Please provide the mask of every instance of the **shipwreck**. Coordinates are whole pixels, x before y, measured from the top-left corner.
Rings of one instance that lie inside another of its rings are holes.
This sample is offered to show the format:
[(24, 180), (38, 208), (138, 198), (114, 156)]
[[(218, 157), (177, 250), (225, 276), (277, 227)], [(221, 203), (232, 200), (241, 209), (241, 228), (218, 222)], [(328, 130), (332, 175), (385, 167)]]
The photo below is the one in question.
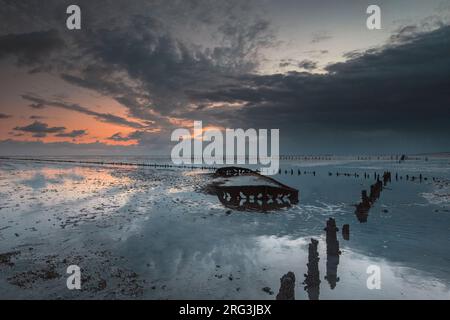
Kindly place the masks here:
[(258, 172), (247, 168), (233, 167), (225, 167), (217, 169), (214, 175), (214, 182), (210, 187), (212, 192), (216, 194), (220, 202), (225, 206), (232, 209), (242, 211), (271, 211), (289, 207), (298, 203), (298, 190), (285, 185), (270, 177), (262, 175)]

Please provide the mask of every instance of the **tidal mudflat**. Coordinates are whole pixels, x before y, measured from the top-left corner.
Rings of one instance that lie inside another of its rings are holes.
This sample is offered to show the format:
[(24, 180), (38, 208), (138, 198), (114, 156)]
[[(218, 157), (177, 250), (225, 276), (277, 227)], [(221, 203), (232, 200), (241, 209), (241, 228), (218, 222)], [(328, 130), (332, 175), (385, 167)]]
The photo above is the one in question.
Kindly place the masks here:
[[(450, 299), (450, 159), (444, 159), (405, 162), (389, 161), (284, 161), (275, 180), (299, 190), (299, 203), (276, 211), (262, 212), (236, 210), (225, 207), (215, 195), (204, 191), (212, 179), (210, 171), (144, 167), (41, 162), (0, 159), (0, 298), (57, 299), (131, 299), (275, 299), (280, 287), (280, 278), (290, 271), (295, 275), (295, 299)], [(357, 206), (361, 201), (361, 192), (370, 188), (384, 171), (392, 172), (391, 181), (383, 189), (362, 222), (358, 219)], [(82, 271), (82, 290), (68, 290), (66, 286), (68, 265), (79, 265)], [(367, 289), (367, 268), (373, 264), (381, 269), (381, 289)], [(327, 238), (326, 225), (332, 217), (338, 229), (334, 238)], [(349, 224), (349, 234), (342, 235), (342, 227)]]

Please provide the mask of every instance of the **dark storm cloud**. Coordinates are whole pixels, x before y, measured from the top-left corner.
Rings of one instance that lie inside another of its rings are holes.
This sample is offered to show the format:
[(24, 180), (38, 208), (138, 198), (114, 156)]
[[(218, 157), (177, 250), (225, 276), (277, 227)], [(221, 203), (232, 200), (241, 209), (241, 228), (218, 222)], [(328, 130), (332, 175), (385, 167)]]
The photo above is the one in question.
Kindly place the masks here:
[[(158, 140), (172, 128), (171, 118), (202, 120), (206, 123), (232, 127), (283, 128), (284, 136), (296, 137), (302, 134), (319, 136), (323, 132), (349, 132), (363, 139), (371, 134), (380, 137), (393, 130), (431, 133), (442, 132), (448, 137), (449, 71), (449, 27), (441, 25), (438, 30), (425, 32), (422, 26), (410, 25), (399, 29), (384, 47), (358, 52), (351, 52), (346, 55), (347, 61), (326, 66), (327, 74), (312, 74), (305, 72), (265, 75), (253, 73), (260, 59), (259, 50), (275, 43), (268, 21), (254, 16), (247, 3), (242, 1), (174, 1), (170, 7), (165, 1), (135, 1), (124, 6), (125, 1), (96, 1), (93, 7), (82, 0), (85, 29), (80, 32), (46, 31), (65, 27), (57, 13), (67, 2), (48, 1), (54, 5), (56, 11), (40, 9), (39, 2), (24, 11), (25, 4), (8, 1), (8, 7), (19, 7), (17, 20), (31, 21), (29, 25), (45, 31), (28, 31), (21, 34), (0, 36), (10, 46), (5, 50), (0, 46), (0, 57), (14, 55), (24, 64), (43, 64), (42, 71), (48, 63), (42, 61), (46, 54), (57, 52), (58, 58), (52, 57), (52, 72), (71, 84), (92, 90), (111, 97), (127, 108), (130, 116), (140, 120), (135, 122), (110, 114), (98, 113), (80, 105), (25, 95), (33, 108), (57, 107), (90, 115), (101, 121), (132, 127), (139, 131), (151, 128), (166, 129), (161, 133), (142, 133), (136, 140), (151, 145), (170, 140)], [(281, 62), (280, 67), (295, 66), (309, 72), (316, 67), (314, 60), (328, 53), (326, 49), (308, 50), (310, 61), (289, 60)], [(219, 41), (209, 46), (196, 45), (183, 38), (205, 28)], [(21, 37), (37, 38), (36, 32), (47, 41), (48, 51), (39, 48), (35, 40), (30, 40), (38, 50), (28, 56), (22, 48), (28, 45)], [(323, 31), (312, 34), (311, 41), (314, 45), (331, 39), (330, 32)], [(115, 139), (132, 140), (130, 136), (118, 134)], [(64, 35), (64, 42), (58, 41), (58, 35)]]
[(87, 134), (87, 131), (85, 130), (73, 130), (73, 131), (65, 133), (60, 133), (54, 136), (58, 137), (71, 138), (75, 138), (83, 136)]
[(49, 134), (60, 133), (64, 132), (66, 128), (64, 127), (49, 127), (49, 125), (45, 123), (37, 121), (36, 121), (31, 124), (26, 126), (20, 127), (15, 127), (14, 130), (33, 134), (33, 137), (46, 137), (48, 133)]
[[(111, 74), (111, 67), (125, 71), (131, 79), (138, 80), (141, 84), (141, 89), (148, 93), (152, 108), (161, 115), (168, 115), (172, 112), (183, 107), (186, 102), (183, 91), (192, 88), (199, 88), (229, 82), (227, 77), (231, 73), (240, 73), (252, 70), (256, 65), (255, 57), (258, 47), (270, 44), (271, 37), (267, 35), (268, 26), (267, 22), (258, 20), (253, 23), (244, 24), (238, 23), (232, 26), (228, 23), (218, 28), (226, 42), (230, 44), (203, 50), (190, 46), (174, 38), (162, 29), (159, 23), (153, 19), (136, 16), (125, 28), (101, 29), (94, 32), (89, 36), (89, 52), (96, 64), (107, 66), (104, 71)], [(83, 79), (69, 79), (73, 82), (77, 81), (89, 87), (116, 92), (115, 88), (100, 73), (94, 74), (88, 70), (82, 73)], [(141, 115), (140, 109), (130, 105), (131, 114), (136, 111)]]
[(0, 119), (7, 119), (13, 117), (11, 115), (7, 115), (7, 114), (0, 113)]
[[(52, 60), (51, 66), (63, 71), (62, 78), (70, 83), (101, 92), (110, 96), (125, 105), (129, 110), (130, 115), (148, 121), (149, 125), (156, 123), (161, 126), (169, 125), (165, 118), (172, 115), (185, 107), (188, 102), (183, 90), (202, 88), (229, 82), (228, 74), (247, 73), (259, 65), (259, 49), (274, 45), (275, 39), (269, 22), (258, 16), (258, 1), (212, 1), (208, 0), (174, 1), (169, 7), (165, 1), (134, 1), (96, 1), (95, 5), (88, 1), (80, 0), (78, 4), (83, 8), (83, 23), (90, 26), (80, 32), (67, 32), (59, 19), (55, 19), (58, 11), (65, 12), (66, 1), (51, 1), (46, 7), (51, 9), (44, 10), (35, 2), (24, 5), (13, 2), (4, 6), (10, 14), (18, 15), (14, 21), (27, 21), (36, 28), (56, 28), (64, 38), (66, 45), (65, 50)], [(178, 33), (185, 31), (187, 26), (194, 32), (206, 28), (215, 40), (214, 44), (197, 45), (185, 40)], [(50, 67), (44, 63), (40, 70), (46, 70)], [(56, 41), (58, 34), (52, 33)], [(38, 104), (32, 104), (37, 108), (42, 107)], [(42, 17), (42, 21), (35, 18)], [(21, 26), (15, 28), (21, 30)]]
[(146, 127), (165, 126), (169, 125), (166, 118), (162, 116), (157, 112), (153, 112), (151, 98), (148, 93), (129, 84), (132, 80), (128, 79), (121, 74), (117, 76), (112, 75), (109, 67), (97, 64), (86, 67), (82, 72), (82, 77), (66, 74), (60, 75), (64, 80), (72, 84), (92, 90), (94, 90), (107, 96), (109, 96), (128, 109), (130, 116), (140, 119)]
[[(301, 131), (301, 127), (313, 127), (317, 130), (352, 130), (356, 131), (375, 130), (414, 131), (428, 134), (439, 132), (448, 135), (450, 108), (450, 76), (450, 27), (447, 26), (431, 32), (418, 34), (402, 43), (390, 43), (378, 49), (353, 54), (351, 59), (345, 62), (333, 64), (327, 67), (328, 74), (315, 74), (292, 72), (285, 74), (241, 76), (233, 85), (220, 87), (216, 90), (202, 90), (190, 92), (191, 98), (202, 103), (219, 102), (240, 103), (244, 106), (238, 111), (221, 110), (222, 116), (248, 127), (283, 128), (291, 134)], [(219, 111), (214, 110), (216, 117)]]
[[(83, 9), (83, 23), (90, 26), (80, 32), (67, 32), (59, 19), (54, 19), (59, 11), (65, 12), (65, 2), (49, 1), (55, 5), (47, 5), (48, 10), (42, 10), (37, 2), (28, 6), (13, 2), (4, 7), (12, 14), (18, 15), (14, 21), (29, 20), (28, 27), (56, 29), (50, 33), (55, 43), (65, 46), (51, 62), (42, 62), (41, 68), (33, 71), (62, 71), (58, 75), (67, 82), (108, 95), (126, 107), (130, 116), (140, 119), (142, 124), (133, 123), (112, 115), (96, 113), (78, 105), (27, 96), (23, 96), (32, 101), (31, 108), (39, 109), (50, 106), (76, 111), (93, 116), (102, 121), (126, 125), (138, 129), (144, 127), (166, 129), (171, 127), (170, 117), (175, 117), (191, 103), (184, 91), (223, 85), (234, 81), (234, 75), (248, 73), (259, 65), (259, 49), (272, 46), (275, 40), (269, 22), (258, 16), (255, 1), (176, 1), (169, 7), (165, 1), (144, 2), (138, 1), (131, 3), (124, 1), (99, 1), (94, 5), (82, 0), (78, 3)], [(197, 45), (185, 40), (178, 33), (187, 26), (194, 31), (206, 27), (215, 40), (214, 44)], [(18, 55), (21, 51), (16, 47), (11, 53)], [(61, 48), (58, 46), (48, 46), (49, 51)], [(64, 42), (59, 41), (58, 35), (64, 36)], [(17, 30), (29, 30), (18, 25)]]
[(230, 43), (230, 45), (214, 48), (212, 57), (215, 62), (232, 70), (238, 70), (242, 72), (251, 71), (259, 64), (257, 53), (260, 48), (268, 47), (272, 46), (275, 40), (274, 36), (270, 31), (270, 22), (263, 19), (258, 19), (246, 24), (241, 21), (228, 21), (218, 29), (223, 36), (224, 42)]
[(95, 117), (97, 120), (109, 123), (121, 125), (129, 127), (137, 128), (141, 128), (144, 126), (139, 123), (130, 121), (122, 117), (117, 116), (109, 113), (102, 113), (96, 112), (84, 107), (77, 104), (72, 104), (64, 102), (54, 101), (48, 101), (44, 99), (26, 94), (21, 96), (23, 99), (31, 101), (36, 104), (60, 108), (77, 112), (91, 116)]
[(19, 65), (33, 65), (44, 62), (44, 60), (48, 59), (51, 53), (64, 47), (64, 42), (60, 37), (57, 31), (53, 30), (48, 31), (43, 31), (20, 34), (9, 34), (0, 37), (0, 59), (10, 55), (17, 57), (17, 61)]

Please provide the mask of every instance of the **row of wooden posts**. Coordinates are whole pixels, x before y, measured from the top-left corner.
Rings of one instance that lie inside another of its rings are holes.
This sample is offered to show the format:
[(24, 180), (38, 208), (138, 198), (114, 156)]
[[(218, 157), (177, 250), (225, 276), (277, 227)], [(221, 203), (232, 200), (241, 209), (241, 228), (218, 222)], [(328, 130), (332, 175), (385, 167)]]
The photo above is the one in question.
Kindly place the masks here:
[[(178, 165), (171, 164), (127, 162), (105, 161), (91, 161), (75, 160), (53, 159), (27, 158), (22, 158), (0, 157), (0, 159), (11, 160), (17, 160), (41, 162), (65, 163), (82, 164), (99, 165), (122, 166), (150, 167), (160, 169), (174, 169), (197, 170), (215, 171), (219, 167), (211, 166)], [(364, 179), (369, 179), (373, 177), (375, 179), (380, 178), (379, 174), (375, 173), (372, 174), (368, 173), (361, 174), (357, 173), (335, 172), (328, 172), (328, 176), (345, 177), (356, 177), (354, 178), (364, 177)], [(291, 168), (289, 169), (283, 169), (279, 168), (278, 175), (295, 175), (299, 176), (304, 175), (311, 175), (316, 176), (316, 171), (309, 171)], [(414, 176), (408, 174), (404, 176), (395, 173), (395, 181), (403, 180), (412, 181), (427, 181), (429, 178), (422, 175)], [(432, 180), (434, 181), (437, 179), (433, 177)]]
[[(375, 180), (380, 179), (380, 174), (375, 172), (373, 173), (357, 173), (335, 172), (328, 172), (329, 177), (333, 176), (340, 177), (351, 177), (358, 178), (362, 177), (365, 179), (373, 179)], [(429, 178), (425, 176), (421, 173), (418, 175), (411, 175), (407, 174), (403, 176), (395, 172), (395, 180), (397, 181), (401, 180), (412, 181), (420, 181), (418, 182), (426, 181), (432, 178), (432, 181), (436, 181), (437, 178), (433, 177)], [(279, 169), (278, 175), (290, 175), (294, 176), (295, 175), (299, 176), (304, 175), (311, 175), (316, 176), (316, 171), (303, 171), (299, 169), (294, 169)]]

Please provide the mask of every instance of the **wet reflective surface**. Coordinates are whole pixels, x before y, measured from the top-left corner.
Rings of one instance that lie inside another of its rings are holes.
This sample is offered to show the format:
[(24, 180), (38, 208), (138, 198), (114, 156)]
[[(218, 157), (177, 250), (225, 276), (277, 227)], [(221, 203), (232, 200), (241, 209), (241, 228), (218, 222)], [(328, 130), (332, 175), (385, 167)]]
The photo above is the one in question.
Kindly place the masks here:
[[(418, 299), (450, 299), (450, 229), (449, 184), (450, 172), (448, 160), (422, 162), (342, 161), (295, 163), (282, 163), (281, 173), (275, 179), (300, 191), (298, 204), (275, 212), (260, 213), (234, 210), (223, 205), (216, 196), (203, 192), (202, 187), (211, 181), (210, 174), (200, 170), (187, 170), (39, 163), (0, 160), (0, 297), (7, 298), (177, 298), (275, 299), (280, 287), (280, 278), (291, 270), (295, 276), (295, 299)], [(370, 186), (376, 183), (375, 172), (382, 178), (385, 171), (392, 172), (392, 178), (371, 205), (366, 223), (360, 223), (354, 207), (365, 200), (360, 192), (365, 189), (370, 200)], [(66, 269), (69, 264), (79, 264), (85, 271), (84, 288), (80, 293), (66, 290)], [(370, 264), (381, 267), (381, 290), (368, 290), (366, 283)], [(348, 233), (344, 232), (343, 224), (349, 224)]]

